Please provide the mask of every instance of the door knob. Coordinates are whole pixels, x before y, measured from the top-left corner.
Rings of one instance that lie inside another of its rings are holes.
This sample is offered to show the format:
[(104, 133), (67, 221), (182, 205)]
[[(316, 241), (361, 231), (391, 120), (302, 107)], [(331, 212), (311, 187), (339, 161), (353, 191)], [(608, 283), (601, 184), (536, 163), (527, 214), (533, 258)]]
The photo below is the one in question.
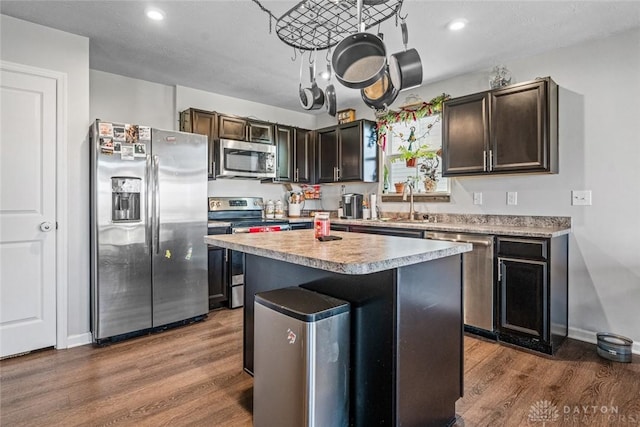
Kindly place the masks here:
[(48, 232), (52, 230), (53, 228), (52, 223), (48, 222), (42, 222), (40, 225), (40, 227), (41, 231), (46, 232)]

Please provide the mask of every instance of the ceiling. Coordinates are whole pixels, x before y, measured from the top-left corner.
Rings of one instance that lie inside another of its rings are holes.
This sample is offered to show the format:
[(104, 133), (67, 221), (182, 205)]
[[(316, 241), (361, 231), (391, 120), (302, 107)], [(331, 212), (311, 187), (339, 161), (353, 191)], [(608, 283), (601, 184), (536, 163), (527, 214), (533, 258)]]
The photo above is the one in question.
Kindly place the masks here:
[[(282, 42), (275, 33), (276, 20), (271, 34), (269, 15), (251, 0), (165, 1), (21, 1), (1, 0), (0, 10), (3, 14), (87, 37), (90, 41), (90, 65), (92, 69), (169, 85), (179, 85), (302, 112), (298, 98), (300, 55), (293, 62), (294, 50)], [(417, 48), (423, 63), (423, 84), (473, 71), (489, 70), (497, 64), (507, 64), (514, 59), (640, 27), (640, 2), (594, 1), (433, 1), (405, 0), (401, 12), (408, 15), (409, 48)], [(401, 31), (392, 17), (380, 26), (388, 53), (402, 51)], [(338, 109), (363, 106), (359, 90), (346, 88), (336, 83)], [(261, 0), (261, 4), (277, 18), (296, 5), (298, 1)], [(167, 14), (163, 22), (150, 21), (143, 15), (147, 6), (156, 6)], [(454, 18), (465, 18), (469, 24), (463, 31), (451, 32), (445, 27)], [(317, 52), (319, 68), (324, 69), (326, 50)], [(309, 86), (308, 72), (304, 72), (302, 86)], [(323, 108), (314, 113), (327, 114)]]

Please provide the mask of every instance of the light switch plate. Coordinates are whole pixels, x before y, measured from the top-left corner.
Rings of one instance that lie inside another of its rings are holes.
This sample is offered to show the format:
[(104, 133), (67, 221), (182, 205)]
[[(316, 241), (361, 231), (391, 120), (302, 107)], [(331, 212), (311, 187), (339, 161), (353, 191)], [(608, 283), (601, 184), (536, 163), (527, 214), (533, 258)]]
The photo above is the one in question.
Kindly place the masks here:
[(510, 205), (517, 205), (517, 192), (507, 192), (507, 204)]
[(591, 190), (572, 190), (572, 205), (592, 205), (592, 194)]
[(482, 197), (482, 193), (480, 192), (474, 192), (473, 195), (473, 204), (476, 205), (482, 205), (483, 202)]

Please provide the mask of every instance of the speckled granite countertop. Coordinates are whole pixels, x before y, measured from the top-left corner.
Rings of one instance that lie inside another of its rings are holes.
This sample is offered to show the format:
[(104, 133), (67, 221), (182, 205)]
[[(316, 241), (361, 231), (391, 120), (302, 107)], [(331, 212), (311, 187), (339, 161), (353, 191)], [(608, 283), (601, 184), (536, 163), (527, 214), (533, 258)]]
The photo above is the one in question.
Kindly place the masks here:
[(544, 227), (538, 226), (507, 225), (487, 224), (459, 223), (436, 223), (421, 221), (408, 222), (402, 221), (360, 220), (355, 220), (331, 219), (337, 224), (369, 226), (376, 227), (414, 229), (429, 231), (435, 231), (480, 234), (546, 238), (555, 237), (570, 233), (571, 227), (555, 226)]
[(297, 230), (288, 232), (211, 235), (203, 238), (206, 243), (247, 253), (334, 272), (354, 275), (371, 273), (459, 254), (473, 250), (471, 244), (375, 235), (361, 233), (331, 232), (343, 240), (320, 242), (314, 238), (314, 230)]
[[(518, 216), (494, 215), (434, 214), (430, 214), (430, 221), (418, 220), (411, 222), (404, 220), (391, 219), (385, 220), (362, 220), (330, 218), (332, 222), (337, 224), (392, 228), (414, 229), (428, 231), (433, 231), (514, 236), (546, 238), (551, 238), (571, 233), (571, 217)], [(311, 222), (313, 218), (291, 218), (289, 222)], [(434, 220), (438, 222), (430, 222)]]
[[(457, 214), (429, 214), (430, 221), (420, 220), (410, 222), (406, 220), (391, 219), (383, 220), (355, 220), (331, 218), (332, 222), (337, 224), (392, 228), (414, 229), (428, 231), (434, 231), (482, 234), (545, 238), (551, 238), (571, 233), (571, 217), (531, 216), (491, 215)], [(310, 222), (314, 219), (310, 217), (287, 218), (291, 223)], [(209, 221), (209, 227), (228, 227), (231, 223)], [(402, 216), (395, 213), (387, 213), (393, 218)]]

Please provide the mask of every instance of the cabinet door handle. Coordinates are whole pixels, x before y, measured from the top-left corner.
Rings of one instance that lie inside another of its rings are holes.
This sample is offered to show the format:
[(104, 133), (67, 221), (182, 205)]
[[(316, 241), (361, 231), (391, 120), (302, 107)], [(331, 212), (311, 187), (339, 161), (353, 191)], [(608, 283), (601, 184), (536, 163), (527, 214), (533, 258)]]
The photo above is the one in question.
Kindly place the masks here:
[(493, 169), (493, 155), (492, 150), (489, 150), (489, 171), (492, 171)]
[(483, 171), (487, 171), (487, 153), (485, 149), (483, 152)]
[(299, 180), (299, 170), (300, 169), (296, 168), (294, 174), (294, 182), (298, 182)]
[(340, 170), (337, 166), (336, 169), (336, 179), (334, 180), (339, 181), (340, 179)]

